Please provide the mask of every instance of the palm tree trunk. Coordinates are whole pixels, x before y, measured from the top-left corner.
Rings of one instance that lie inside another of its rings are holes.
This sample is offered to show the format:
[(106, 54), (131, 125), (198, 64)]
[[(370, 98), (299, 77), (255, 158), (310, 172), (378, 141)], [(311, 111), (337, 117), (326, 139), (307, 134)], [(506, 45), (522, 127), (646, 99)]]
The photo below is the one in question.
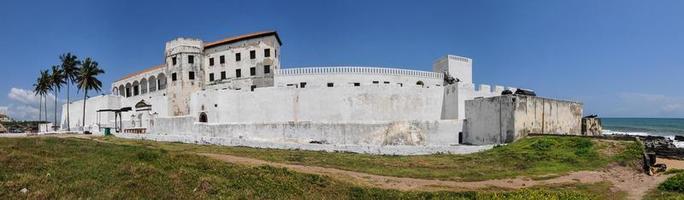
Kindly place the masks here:
[(47, 131), (49, 131), (47, 125), (48, 120), (47, 111), (48, 113), (47, 106), (47, 96), (48, 95), (44, 94), (44, 98), (43, 105), (44, 103), (43, 109), (45, 110), (44, 115), (45, 129)]
[(85, 121), (86, 117), (85, 115), (86, 111), (86, 106), (87, 94), (87, 90), (84, 90), (83, 111), (83, 122), (82, 120), (83, 128), (84, 132), (85, 130), (85, 123), (86, 125)]
[(42, 116), (42, 103), (43, 99), (41, 94), (39, 102), (39, 116), (38, 121), (40, 121)]
[(69, 87), (69, 82), (67, 77), (66, 90), (67, 88), (67, 108), (66, 119), (67, 127), (67, 131), (70, 131), (70, 126), (69, 109), (70, 111), (69, 106), (70, 102)]
[[(55, 105), (54, 108), (54, 122), (53, 127), (56, 127), (57, 123), (57, 92), (55, 92), (54, 105)], [(52, 128), (55, 130), (56, 132), (56, 128)]]

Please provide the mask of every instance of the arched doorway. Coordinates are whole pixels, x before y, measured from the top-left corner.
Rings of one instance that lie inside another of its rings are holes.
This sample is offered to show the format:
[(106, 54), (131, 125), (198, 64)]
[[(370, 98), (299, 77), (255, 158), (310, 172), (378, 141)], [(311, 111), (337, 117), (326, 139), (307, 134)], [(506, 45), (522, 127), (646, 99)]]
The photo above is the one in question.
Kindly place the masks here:
[(208, 119), (206, 113), (202, 112), (201, 114), (200, 112), (199, 118), (199, 122), (203, 123), (207, 123), (208, 121)]
[(415, 84), (422, 87), (424, 86), (424, 85), (423, 81), (419, 81)]

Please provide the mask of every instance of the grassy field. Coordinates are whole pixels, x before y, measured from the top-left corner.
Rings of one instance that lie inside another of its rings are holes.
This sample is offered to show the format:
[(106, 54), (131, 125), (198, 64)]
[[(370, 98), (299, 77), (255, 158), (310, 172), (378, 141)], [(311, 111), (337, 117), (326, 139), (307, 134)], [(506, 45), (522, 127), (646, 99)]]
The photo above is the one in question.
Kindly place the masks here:
[(598, 169), (613, 163), (624, 165), (633, 165), (635, 161), (641, 158), (641, 147), (636, 142), (626, 141), (593, 140), (588, 138), (574, 137), (548, 137), (532, 137), (520, 140), (514, 143), (483, 152), (466, 155), (451, 155), (401, 156), (383, 156), (349, 153), (335, 153), (311, 151), (268, 149), (261, 149), (242, 147), (229, 147), (209, 145), (197, 145), (177, 143), (169, 143), (111, 138), (104, 139), (113, 143), (143, 146), (170, 151), (220, 153), (285, 163), (327, 167), (390, 176), (432, 179), (468, 181), (507, 178), (522, 176), (537, 178), (556, 175), (573, 171)]
[[(213, 199), (217, 198), (234, 199), (604, 199), (613, 194), (607, 193), (610, 184), (548, 186), (516, 191), (452, 192), (407, 192), (360, 187), (321, 176), (297, 173), (282, 168), (266, 167), (252, 167), (230, 164), (209, 159), (181, 149), (189, 149), (192, 145), (168, 144), (159, 145), (172, 148), (152, 148), (158, 144), (149, 142), (137, 142), (114, 139), (123, 144), (99, 142), (88, 139), (46, 137), (48, 138), (0, 138), (0, 199), (76, 199), (83, 198), (106, 199)], [(576, 156), (561, 156), (569, 163), (579, 163), (583, 168), (596, 167), (613, 160), (619, 160), (624, 158), (611, 157), (606, 160), (599, 158), (598, 148), (591, 142), (587, 143), (582, 140), (552, 138), (550, 139), (533, 139), (523, 143), (535, 144), (533, 148), (545, 149), (549, 152), (555, 151), (547, 148), (571, 144), (575, 145), (582, 144), (593, 148), (580, 148), (570, 153)], [(192, 148), (207, 148), (225, 151), (236, 151), (255, 156), (257, 149), (198, 146)], [(509, 149), (527, 149), (527, 147), (512, 145), (508, 147), (501, 147), (479, 156), (496, 155), (502, 153), (511, 153)], [(385, 168), (404, 159), (427, 159), (431, 156), (421, 157), (383, 157), (378, 159), (387, 162)], [(350, 154), (339, 154), (341, 158), (353, 162), (362, 161), (373, 157)], [(458, 159), (464, 155), (451, 158), (445, 155), (439, 155), (431, 162)], [(534, 172), (553, 171), (572, 168), (553, 165), (553, 169), (533, 170)], [(266, 151), (265, 157), (277, 157), (283, 151)], [(295, 152), (294, 155), (306, 156), (314, 152)], [(320, 158), (324, 155), (338, 155), (331, 153), (316, 156)], [(25, 193), (19, 192), (24, 188), (29, 190)], [(589, 158), (599, 159), (599, 161), (586, 160)], [(350, 162), (344, 166), (356, 166)], [(525, 168), (535, 168), (535, 164)], [(551, 161), (544, 161), (547, 165)]]

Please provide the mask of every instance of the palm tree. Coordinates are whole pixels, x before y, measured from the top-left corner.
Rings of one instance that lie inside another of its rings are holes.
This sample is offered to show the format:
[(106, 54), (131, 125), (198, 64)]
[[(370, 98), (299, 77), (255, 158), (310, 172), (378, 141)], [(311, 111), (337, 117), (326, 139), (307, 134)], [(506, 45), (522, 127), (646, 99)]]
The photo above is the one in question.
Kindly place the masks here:
[(40, 95), (40, 100), (39, 121), (43, 120), (42, 115), (43, 108), (45, 108), (45, 121), (47, 121), (47, 107), (43, 100), (44, 98), (46, 103), (47, 100), (46, 95), (47, 95), (50, 85), (50, 75), (48, 70), (42, 70), (40, 71), (40, 75), (39, 77), (34, 85), (34, 91), (36, 95)]
[(81, 64), (77, 57), (78, 56), (68, 53), (60, 56), (62, 70), (66, 84), (67, 96), (67, 110), (66, 115), (67, 131), (70, 131), (70, 116), (69, 112), (70, 108), (69, 109), (70, 101), (70, 94), (69, 89), (70, 83), (75, 83), (76, 78), (79, 70), (77, 66)]
[(66, 83), (65, 82), (64, 74), (62, 70), (61, 70), (59, 66), (55, 65), (56, 66), (52, 66), (52, 72), (50, 76), (50, 90), (53, 91), (55, 100), (54, 105), (55, 105), (54, 112), (54, 126), (58, 125), (57, 124), (57, 101), (58, 93), (61, 89), (61, 86)]
[(86, 107), (86, 103), (88, 90), (94, 90), (98, 92), (101, 91), (102, 84), (100, 80), (97, 79), (97, 76), (105, 72), (99, 68), (98, 63), (90, 58), (86, 58), (82, 63), (82, 65), (76, 78), (76, 85), (78, 89), (84, 91), (83, 110), (83, 119), (82, 124), (85, 130), (85, 124), (86, 115), (85, 117)]

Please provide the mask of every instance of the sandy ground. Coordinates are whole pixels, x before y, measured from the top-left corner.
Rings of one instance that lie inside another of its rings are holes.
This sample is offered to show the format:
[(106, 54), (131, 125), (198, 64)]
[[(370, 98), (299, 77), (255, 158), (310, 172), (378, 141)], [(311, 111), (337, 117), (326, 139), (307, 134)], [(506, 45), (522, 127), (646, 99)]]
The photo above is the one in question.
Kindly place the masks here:
[[(629, 199), (641, 199), (650, 189), (654, 188), (661, 182), (668, 178), (671, 175), (664, 175), (650, 176), (630, 168), (619, 166), (612, 166), (600, 171), (582, 171), (570, 173), (566, 175), (544, 180), (533, 180), (525, 178), (501, 179), (469, 182), (447, 181), (383, 176), (331, 168), (286, 164), (229, 155), (201, 153), (200, 155), (232, 163), (255, 166), (262, 165), (267, 165), (287, 168), (294, 171), (305, 173), (327, 176), (340, 180), (362, 185), (386, 189), (390, 189), (422, 191), (436, 191), (440, 190), (457, 191), (470, 191), (490, 188), (494, 187), (512, 189), (517, 189), (543, 185), (578, 183), (595, 183), (605, 181), (611, 182), (613, 185), (612, 191), (623, 191), (627, 193)], [(677, 165), (684, 166), (684, 161), (676, 161), (672, 160), (667, 162), (677, 163)]]

